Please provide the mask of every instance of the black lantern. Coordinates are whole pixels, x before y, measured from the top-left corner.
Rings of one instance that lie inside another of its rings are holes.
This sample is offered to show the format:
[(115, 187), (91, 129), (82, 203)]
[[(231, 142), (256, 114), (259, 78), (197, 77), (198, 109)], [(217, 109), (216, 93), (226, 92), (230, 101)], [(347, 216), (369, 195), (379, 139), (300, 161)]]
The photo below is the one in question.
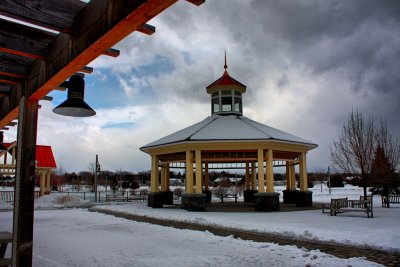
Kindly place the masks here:
[(84, 101), (84, 87), (85, 85), (84, 80), (81, 76), (77, 75), (73, 75), (67, 83), (68, 87), (68, 95), (67, 100), (60, 104), (60, 105), (53, 109), (53, 112), (60, 115), (76, 117), (84, 117), (93, 116), (97, 113)]

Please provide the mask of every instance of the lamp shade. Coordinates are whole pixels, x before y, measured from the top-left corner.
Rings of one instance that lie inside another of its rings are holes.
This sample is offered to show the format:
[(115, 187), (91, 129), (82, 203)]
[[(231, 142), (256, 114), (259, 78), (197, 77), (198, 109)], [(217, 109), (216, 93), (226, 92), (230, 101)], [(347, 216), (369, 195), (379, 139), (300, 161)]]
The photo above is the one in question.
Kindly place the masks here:
[(84, 81), (82, 77), (78, 75), (74, 75), (69, 79), (68, 84), (68, 95), (67, 100), (60, 104), (60, 105), (53, 109), (53, 112), (60, 115), (78, 117), (84, 117), (93, 116), (97, 113), (84, 101), (84, 85), (85, 87)]

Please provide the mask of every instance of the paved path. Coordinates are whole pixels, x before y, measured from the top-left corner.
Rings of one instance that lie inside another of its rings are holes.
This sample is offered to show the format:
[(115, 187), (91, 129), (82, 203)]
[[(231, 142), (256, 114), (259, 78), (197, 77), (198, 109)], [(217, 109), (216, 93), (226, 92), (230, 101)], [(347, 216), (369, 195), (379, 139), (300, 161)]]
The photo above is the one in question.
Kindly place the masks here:
[(128, 214), (114, 211), (107, 211), (103, 210), (89, 209), (91, 211), (99, 212), (140, 222), (145, 222), (153, 224), (181, 229), (186, 229), (202, 231), (208, 231), (216, 235), (223, 236), (232, 236), (245, 240), (251, 240), (257, 242), (269, 242), (276, 243), (280, 245), (293, 245), (300, 248), (303, 247), (312, 250), (316, 250), (342, 258), (360, 257), (364, 257), (370, 261), (382, 264), (386, 266), (400, 266), (400, 253), (378, 250), (366, 247), (353, 246), (332, 242), (327, 242), (295, 239), (290, 237), (257, 232), (248, 231), (241, 229), (226, 228), (213, 225), (204, 225), (165, 219), (151, 218), (145, 216)]

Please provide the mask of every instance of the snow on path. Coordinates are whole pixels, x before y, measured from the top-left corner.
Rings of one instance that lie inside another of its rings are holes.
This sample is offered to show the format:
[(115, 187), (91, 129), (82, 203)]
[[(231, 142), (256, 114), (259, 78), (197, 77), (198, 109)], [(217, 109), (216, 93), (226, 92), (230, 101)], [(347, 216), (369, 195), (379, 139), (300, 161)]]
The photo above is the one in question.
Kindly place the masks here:
[[(137, 222), (80, 209), (65, 209), (61, 210), (35, 210), (34, 246), (33, 251), (33, 265), (42, 267), (53, 266), (144, 266), (219, 266), (223, 267), (248, 266), (382, 266), (359, 258), (341, 259), (316, 251), (310, 251), (292, 246), (281, 246), (270, 243), (260, 243), (249, 241), (239, 240), (232, 237), (219, 237), (207, 232), (183, 230)], [(0, 212), (0, 231), (11, 230), (12, 220), (12, 212)]]
[(400, 251), (400, 231), (398, 231), (400, 219), (400, 206), (389, 208), (374, 207), (374, 218), (367, 218), (366, 214), (357, 212), (351, 213), (341, 214), (337, 216), (331, 216), (327, 213), (323, 214), (320, 209), (314, 210), (282, 212), (190, 212), (179, 209), (155, 209), (147, 207), (147, 203), (139, 202), (135, 202), (124, 205), (96, 206), (95, 209), (102, 210), (110, 210), (151, 217), (205, 224), (212, 224), (254, 231), (280, 234), (288, 236), (295, 236), (299, 238), (328, 241), (335, 241), (341, 243), (356, 245), (364, 245), (380, 249)]

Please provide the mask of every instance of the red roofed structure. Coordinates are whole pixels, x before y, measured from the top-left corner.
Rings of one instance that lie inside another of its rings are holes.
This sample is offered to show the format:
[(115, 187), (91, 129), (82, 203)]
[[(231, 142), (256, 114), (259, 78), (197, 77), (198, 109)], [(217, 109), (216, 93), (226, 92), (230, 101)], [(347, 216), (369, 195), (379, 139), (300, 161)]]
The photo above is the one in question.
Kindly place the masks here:
[(229, 88), (232, 88), (232, 86), (237, 87), (239, 87), (241, 92), (242, 93), (246, 91), (246, 86), (241, 83), (235, 79), (231, 77), (227, 71), (226, 54), (225, 55), (225, 61), (224, 68), (225, 70), (222, 76), (223, 77), (221, 77), (206, 87), (208, 93), (211, 93), (215, 91), (216, 90), (212, 90), (217, 88), (214, 87), (218, 86), (217, 87), (220, 91), (221, 87), (222, 86), (229, 86)]
[[(57, 168), (55, 159), (52, 150), (51, 146), (37, 145), (36, 148), (36, 170), (38, 175), (40, 175), (40, 195), (44, 195), (46, 192), (50, 192), (50, 188), (51, 184), (50, 178), (51, 170), (55, 169)], [(2, 143), (8, 151), (0, 151), (0, 157), (3, 157), (3, 164), (0, 164), (0, 175), (15, 175), (16, 163), (16, 143), (15, 141), (11, 143)], [(11, 154), (11, 159), (8, 159), (8, 154)]]
[(37, 167), (48, 168), (54, 168), (54, 170), (57, 166), (53, 155), (51, 146), (37, 145), (36, 148), (36, 155)]

